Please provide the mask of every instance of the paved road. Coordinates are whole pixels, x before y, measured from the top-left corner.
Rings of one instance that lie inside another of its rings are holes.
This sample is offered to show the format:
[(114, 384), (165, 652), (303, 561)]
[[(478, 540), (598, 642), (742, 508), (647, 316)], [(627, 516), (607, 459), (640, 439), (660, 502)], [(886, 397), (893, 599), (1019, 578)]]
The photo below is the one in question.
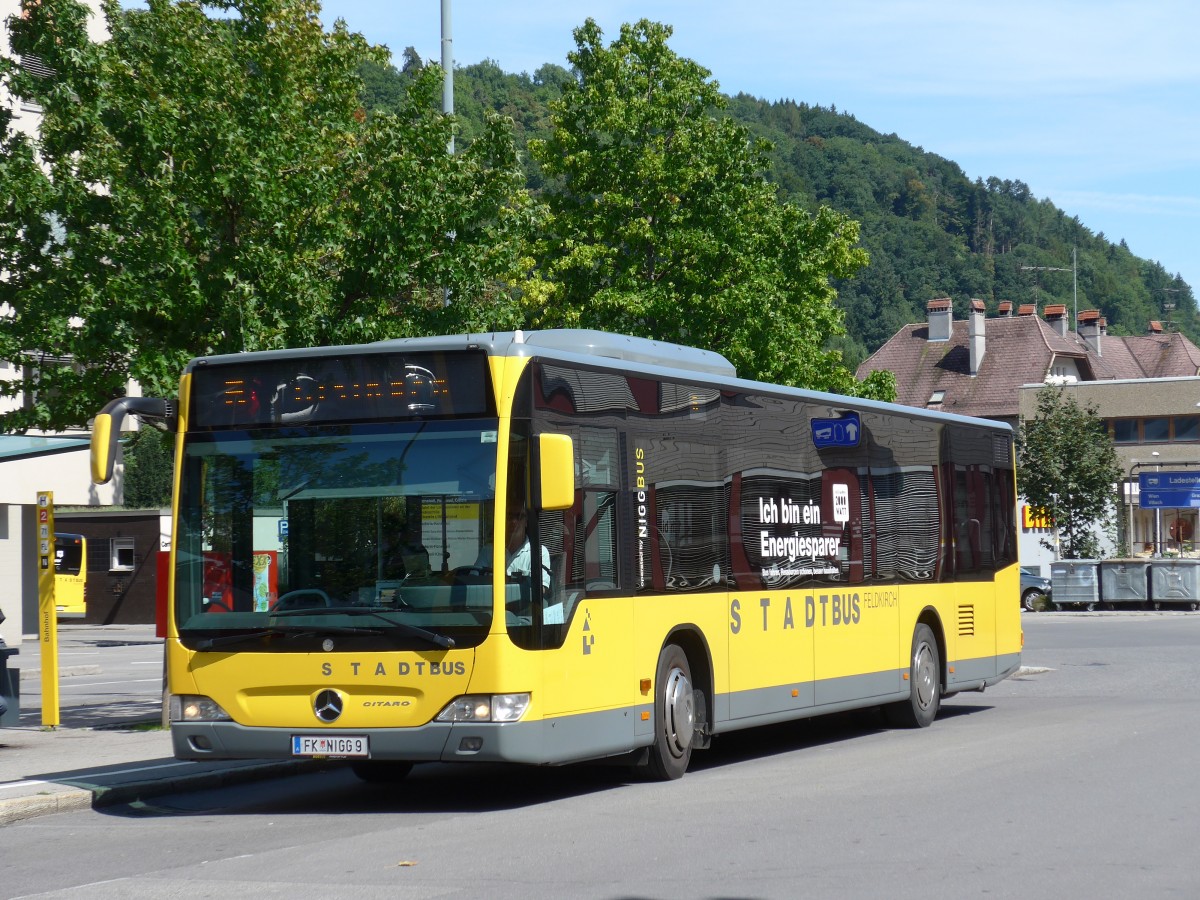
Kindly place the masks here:
[[(60, 725), (64, 727), (94, 727), (122, 722), (151, 720), (161, 716), (163, 680), (163, 641), (155, 636), (153, 625), (105, 626), (101, 628), (80, 624), (64, 624), (59, 627), (59, 685)], [(40, 642), (27, 637), (20, 646), (20, 653), (10, 661), (21, 668), (21, 707), (20, 726), (42, 725), (42, 686)]]
[(932, 729), (889, 731), (872, 715), (860, 714), (731, 735), (717, 742), (681, 781), (667, 784), (629, 783), (617, 771), (594, 767), (551, 770), (435, 765), (418, 767), (409, 781), (391, 790), (364, 785), (343, 769), (227, 789), (162, 796), (146, 803), (53, 816), (0, 828), (0, 856), (6, 860), (6, 895), (120, 897), (227, 895), (534, 898), (821, 897), (1171, 897), (1200, 895), (1200, 870), (1192, 863), (1200, 816), (1200, 698), (1194, 688), (1200, 666), (1200, 614), (1027, 614), (1026, 672), (983, 694), (953, 697)]

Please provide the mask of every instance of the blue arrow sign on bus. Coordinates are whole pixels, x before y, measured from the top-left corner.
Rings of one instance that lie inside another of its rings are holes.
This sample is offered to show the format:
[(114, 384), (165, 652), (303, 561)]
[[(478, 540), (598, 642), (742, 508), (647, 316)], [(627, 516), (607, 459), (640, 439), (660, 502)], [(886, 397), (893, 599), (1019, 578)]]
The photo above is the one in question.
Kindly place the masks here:
[(819, 449), (826, 447), (853, 447), (858, 446), (861, 435), (861, 427), (858, 413), (849, 412), (838, 419), (811, 419), (811, 426), (814, 446)]

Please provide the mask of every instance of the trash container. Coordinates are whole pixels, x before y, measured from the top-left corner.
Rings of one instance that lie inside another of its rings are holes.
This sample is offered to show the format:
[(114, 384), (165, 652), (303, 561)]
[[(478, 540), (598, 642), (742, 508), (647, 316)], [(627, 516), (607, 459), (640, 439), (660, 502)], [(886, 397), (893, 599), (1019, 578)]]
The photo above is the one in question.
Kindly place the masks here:
[(1055, 606), (1060, 609), (1068, 606), (1090, 610), (1094, 610), (1100, 602), (1099, 585), (1099, 562), (1095, 560), (1062, 560), (1051, 563), (1052, 596)]
[(1150, 599), (1156, 609), (1165, 606), (1179, 605), (1194, 610), (1200, 608), (1200, 560), (1190, 559), (1155, 559), (1150, 562)]
[(1132, 560), (1105, 560), (1100, 563), (1100, 596), (1104, 603), (1145, 606), (1149, 600), (1149, 561), (1142, 559)]

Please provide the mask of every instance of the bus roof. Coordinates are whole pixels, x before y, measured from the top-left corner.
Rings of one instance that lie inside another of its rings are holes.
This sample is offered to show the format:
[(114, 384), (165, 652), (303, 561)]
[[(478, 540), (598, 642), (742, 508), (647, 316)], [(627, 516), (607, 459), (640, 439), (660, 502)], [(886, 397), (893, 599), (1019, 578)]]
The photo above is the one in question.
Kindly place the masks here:
[(538, 331), (517, 331), (390, 339), (364, 344), (263, 351), (198, 358), (188, 364), (187, 371), (206, 364), (223, 365), (278, 359), (316, 358), (389, 352), (449, 352), (475, 348), (494, 356), (546, 357), (562, 361), (625, 369), (632, 363), (647, 376), (669, 378), (702, 375), (705, 382), (715, 387), (741, 391), (766, 391), (804, 397), (834, 405), (847, 405), (848, 400), (855, 408), (876, 410), (927, 419), (989, 426), (1001, 431), (1013, 431), (1008, 423), (949, 413), (737, 378), (735, 367), (720, 353), (677, 344), (587, 329), (550, 329)]

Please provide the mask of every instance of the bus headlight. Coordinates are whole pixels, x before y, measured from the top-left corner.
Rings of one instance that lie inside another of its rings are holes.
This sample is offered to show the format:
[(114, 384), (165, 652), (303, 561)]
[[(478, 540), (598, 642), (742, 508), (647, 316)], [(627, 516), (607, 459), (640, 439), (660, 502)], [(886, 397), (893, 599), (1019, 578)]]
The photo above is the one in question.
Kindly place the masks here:
[(434, 721), (440, 722), (516, 722), (525, 714), (530, 702), (530, 694), (525, 693), (493, 695), (466, 695), (455, 699), (440, 712)]
[(169, 717), (171, 721), (194, 722), (217, 721), (227, 721), (231, 719), (230, 715), (218, 704), (210, 698), (202, 695), (171, 695), (169, 699)]

